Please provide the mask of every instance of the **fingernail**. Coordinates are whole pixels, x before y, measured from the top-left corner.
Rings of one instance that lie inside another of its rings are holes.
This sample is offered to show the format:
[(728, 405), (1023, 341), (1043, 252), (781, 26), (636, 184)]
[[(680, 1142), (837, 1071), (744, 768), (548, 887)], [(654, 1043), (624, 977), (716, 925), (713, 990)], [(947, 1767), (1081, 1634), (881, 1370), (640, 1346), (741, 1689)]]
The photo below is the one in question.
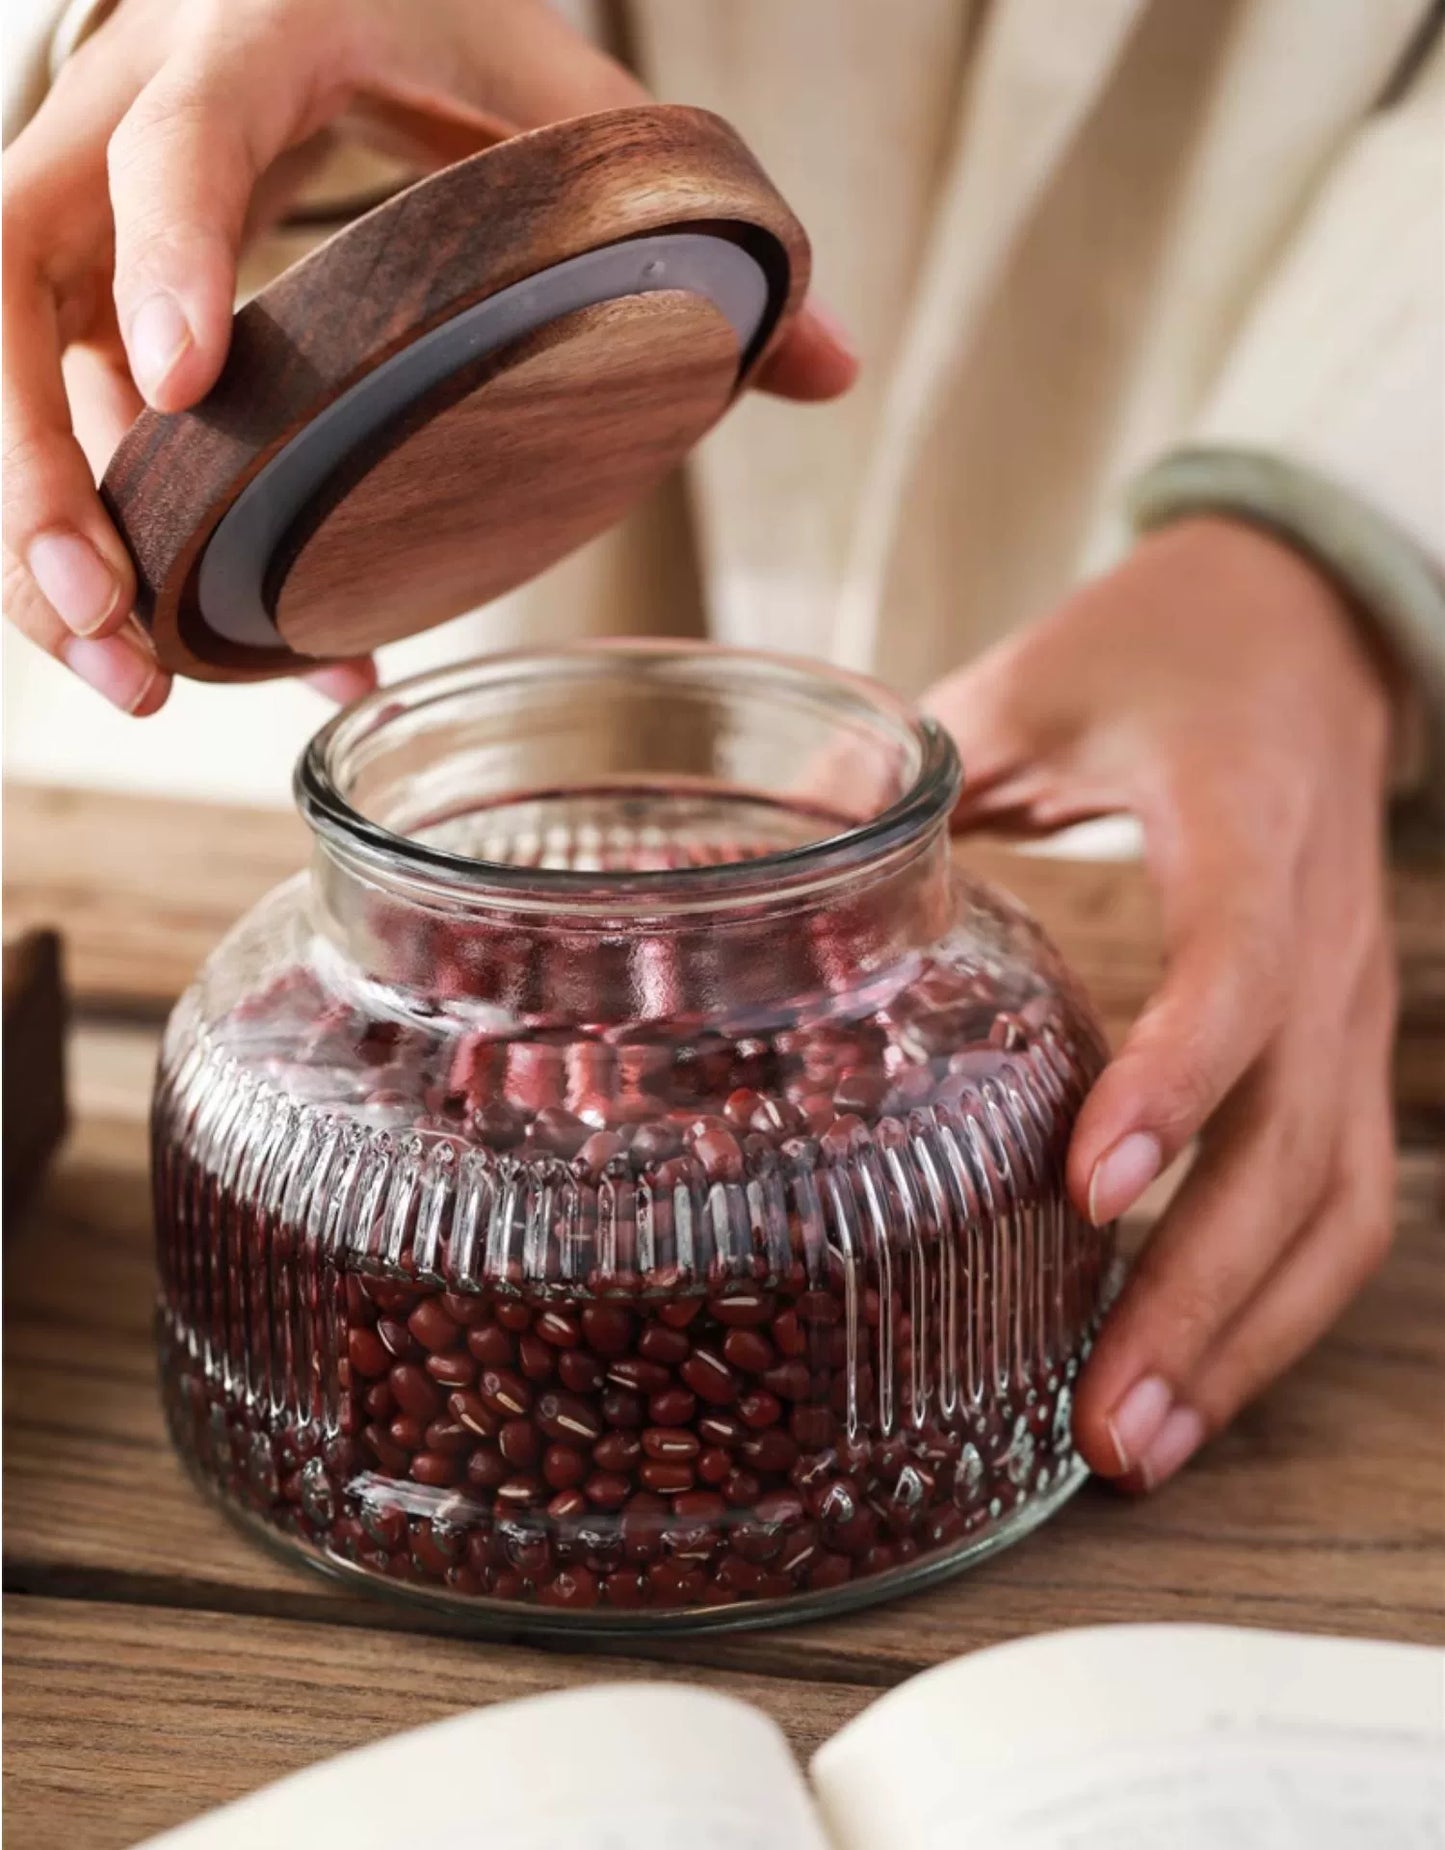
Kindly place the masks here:
[(175, 297), (159, 292), (144, 301), (130, 319), (127, 337), (127, 350), (136, 381), (146, 398), (153, 398), (163, 385), (192, 338), (190, 328)]
[(346, 704), (372, 691), (376, 685), (375, 672), (366, 665), (350, 662), (343, 662), (309, 672), (305, 677), (306, 684), (315, 691), (339, 704)]
[(1178, 1406), (1172, 1410), (1139, 1463), (1138, 1472), (1146, 1490), (1154, 1489), (1176, 1473), (1195, 1452), (1205, 1437), (1205, 1426), (1201, 1415), (1189, 1406)]
[(1157, 1138), (1149, 1132), (1135, 1132), (1125, 1136), (1108, 1151), (1095, 1166), (1090, 1179), (1088, 1194), (1088, 1217), (1096, 1227), (1115, 1219), (1133, 1204), (1159, 1173), (1162, 1166), (1162, 1148)]
[(1151, 1375), (1140, 1379), (1126, 1394), (1105, 1421), (1117, 1456), (1120, 1475), (1139, 1466), (1159, 1433), (1167, 1425), (1173, 1400), (1172, 1390), (1161, 1377)]
[(824, 332), (835, 343), (852, 359), (858, 359), (856, 344), (850, 331), (831, 307), (816, 296), (809, 296), (807, 306), (814, 319)]
[(132, 713), (141, 705), (159, 672), (158, 665), (146, 658), (123, 637), (113, 636), (97, 640), (77, 638), (64, 643), (60, 652), (64, 664), (82, 680), (123, 712)]
[(93, 546), (77, 533), (57, 529), (39, 536), (31, 543), (26, 560), (36, 584), (68, 629), (78, 636), (90, 636), (102, 626), (114, 610), (121, 592), (118, 579)]

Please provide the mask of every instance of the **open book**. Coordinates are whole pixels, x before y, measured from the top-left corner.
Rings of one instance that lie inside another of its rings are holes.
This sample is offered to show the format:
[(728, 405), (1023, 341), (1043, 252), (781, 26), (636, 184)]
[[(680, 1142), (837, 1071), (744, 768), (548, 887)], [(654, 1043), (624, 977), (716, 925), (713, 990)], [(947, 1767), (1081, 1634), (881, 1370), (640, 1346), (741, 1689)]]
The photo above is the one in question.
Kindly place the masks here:
[(1050, 1634), (989, 1649), (931, 1670), (884, 1696), (821, 1748), (804, 1778), (776, 1724), (744, 1703), (683, 1684), (606, 1684), (478, 1710), (344, 1755), (152, 1841), (149, 1850), (306, 1850), (333, 1843), (368, 1850), (426, 1843), (475, 1850), (1441, 1850), (1445, 1843), (1445, 1652), (1419, 1647), (1191, 1626), (1116, 1626)]

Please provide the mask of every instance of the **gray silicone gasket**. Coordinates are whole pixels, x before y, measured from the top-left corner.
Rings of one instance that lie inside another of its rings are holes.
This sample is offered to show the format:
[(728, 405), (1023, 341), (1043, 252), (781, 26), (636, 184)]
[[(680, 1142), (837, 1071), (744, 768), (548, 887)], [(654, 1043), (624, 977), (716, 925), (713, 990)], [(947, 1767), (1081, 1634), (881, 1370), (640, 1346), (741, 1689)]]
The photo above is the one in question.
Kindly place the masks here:
[(680, 232), (630, 240), (573, 257), (506, 288), (454, 316), (390, 358), (332, 402), (267, 463), (218, 523), (200, 561), (196, 592), (201, 617), (212, 632), (237, 646), (266, 649), (287, 647), (266, 606), (262, 591), (271, 556), (301, 509), (316, 494), (338, 462), (400, 412), (460, 368), (575, 311), (619, 298), (676, 289), (706, 298), (726, 318), (737, 334), (740, 358), (748, 352), (767, 312), (769, 292), (762, 266), (744, 247), (711, 233)]

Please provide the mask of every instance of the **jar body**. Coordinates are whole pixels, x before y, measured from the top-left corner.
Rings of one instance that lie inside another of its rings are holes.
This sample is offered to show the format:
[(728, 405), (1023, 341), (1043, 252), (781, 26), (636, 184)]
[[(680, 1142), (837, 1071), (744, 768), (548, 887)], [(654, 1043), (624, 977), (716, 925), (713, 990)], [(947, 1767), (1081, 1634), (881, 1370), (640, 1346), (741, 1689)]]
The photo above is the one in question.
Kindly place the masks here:
[[(661, 910), (634, 931), (571, 931), (565, 907), (472, 930), (394, 895), (364, 894), (368, 933), (404, 943), (404, 970), (354, 958), (319, 921), (321, 872), (279, 888), (220, 948), (170, 1020), (153, 1115), (163, 1387), (173, 1437), (197, 1474), (236, 1512), (320, 1564), (513, 1629), (759, 1623), (857, 1603), (948, 1570), (1028, 1529), (1078, 1482), (1069, 1402), (1106, 1293), (1112, 1239), (1073, 1213), (1062, 1182), (1069, 1129), (1103, 1054), (1098, 1032), (1052, 951), (1014, 904), (962, 877), (940, 833), (869, 898), (831, 891), (786, 917), (705, 920), (708, 1011), (678, 1007), (666, 984), (687, 931)], [(613, 988), (577, 993), (588, 958), (626, 957), (632, 1013), (603, 1008)], [(853, 955), (871, 920), (913, 908), (913, 927), (871, 960)]]

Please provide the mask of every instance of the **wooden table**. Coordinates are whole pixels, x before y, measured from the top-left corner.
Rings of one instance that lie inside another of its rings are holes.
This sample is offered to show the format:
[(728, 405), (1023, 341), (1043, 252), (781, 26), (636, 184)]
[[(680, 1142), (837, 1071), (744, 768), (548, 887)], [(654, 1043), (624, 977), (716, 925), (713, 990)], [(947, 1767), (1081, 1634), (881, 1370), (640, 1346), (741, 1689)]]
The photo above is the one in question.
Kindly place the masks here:
[[(611, 1646), (588, 1653), (455, 1639), (430, 1615), (360, 1598), (252, 1547), (184, 1479), (163, 1434), (153, 1375), (145, 1114), (159, 1021), (177, 989), (222, 928), (305, 852), (292, 817), (18, 789), (6, 799), (7, 929), (44, 920), (64, 929), (77, 1008), (72, 1050), (75, 1129), (35, 1208), (7, 1238), (5, 1329), (6, 1826), (24, 1850), (108, 1850), (191, 1815), (331, 1752), (467, 1706), (597, 1678), (682, 1677), (739, 1693), (774, 1715), (804, 1754), (888, 1686), (941, 1659), (1009, 1636), (1079, 1623), (1152, 1619), (1216, 1621), (1445, 1641), (1445, 877), (1401, 876), (1395, 892), (1406, 1000), (1397, 1075), (1404, 1137), (1398, 1244), (1385, 1269), (1317, 1352), (1156, 1498), (1132, 1505), (1095, 1486), (1026, 1543), (947, 1586), (879, 1610), (779, 1632)], [(990, 855), (981, 859), (1040, 911), (1085, 976), (1116, 1033), (1137, 1007), (1158, 964), (1152, 913), (1138, 870)]]

